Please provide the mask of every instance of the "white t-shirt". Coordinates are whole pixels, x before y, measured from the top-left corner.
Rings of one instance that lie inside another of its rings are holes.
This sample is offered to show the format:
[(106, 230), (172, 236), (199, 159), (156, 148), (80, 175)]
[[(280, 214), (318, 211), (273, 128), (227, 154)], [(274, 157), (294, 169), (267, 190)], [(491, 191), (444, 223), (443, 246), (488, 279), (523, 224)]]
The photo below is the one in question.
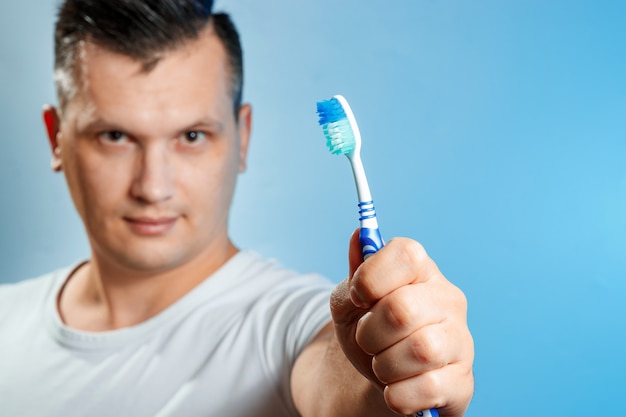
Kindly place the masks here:
[(164, 417), (226, 416), (231, 417), (269, 417), (298, 416), (291, 398), (289, 383), (292, 366), (299, 353), (330, 319), (328, 303), (332, 283), (317, 275), (299, 275), (261, 257), (253, 251), (242, 251), (229, 260), (225, 265), (178, 301), (154, 317), (136, 326), (105, 332), (88, 332), (71, 329), (62, 323), (56, 307), (58, 292), (74, 268), (68, 268), (28, 281), (0, 287), (0, 415), (20, 417), (64, 416), (97, 417), (101, 416)]

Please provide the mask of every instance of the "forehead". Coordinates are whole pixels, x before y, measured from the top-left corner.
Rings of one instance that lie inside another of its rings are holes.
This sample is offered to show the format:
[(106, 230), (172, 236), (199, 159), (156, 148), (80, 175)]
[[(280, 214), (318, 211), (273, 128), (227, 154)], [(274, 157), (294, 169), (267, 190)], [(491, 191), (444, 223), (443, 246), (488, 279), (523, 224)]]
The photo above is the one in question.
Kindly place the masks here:
[(232, 100), (230, 92), (230, 73), (225, 49), (217, 36), (209, 27), (201, 33), (198, 39), (190, 40), (174, 50), (164, 52), (158, 56), (157, 64), (146, 70), (144, 63), (131, 57), (117, 53), (88, 41), (81, 46), (77, 64), (78, 92), (68, 106), (69, 113), (79, 117), (96, 117), (111, 120), (137, 119), (142, 116), (155, 118), (160, 115), (162, 119), (206, 116), (207, 112), (215, 118), (225, 117), (227, 111), (232, 111)]

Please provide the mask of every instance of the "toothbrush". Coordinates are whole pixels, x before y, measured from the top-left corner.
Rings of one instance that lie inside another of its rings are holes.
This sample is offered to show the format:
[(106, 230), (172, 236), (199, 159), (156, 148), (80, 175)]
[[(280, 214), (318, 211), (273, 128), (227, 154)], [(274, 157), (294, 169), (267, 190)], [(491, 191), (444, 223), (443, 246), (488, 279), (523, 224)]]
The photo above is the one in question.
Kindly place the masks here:
[[(350, 162), (353, 173), (359, 201), (360, 227), (359, 240), (364, 260), (378, 251), (385, 245), (379, 230), (373, 201), (360, 155), (361, 137), (356, 120), (346, 99), (340, 95), (335, 95), (329, 100), (317, 102), (317, 112), (319, 116), (319, 123), (322, 127), (325, 136), (327, 140), (327, 146), (333, 155), (345, 155)], [(413, 417), (439, 417), (437, 409), (416, 412)]]
[(331, 153), (337, 155), (345, 154), (351, 164), (357, 190), (360, 219), (360, 232), (359, 239), (364, 260), (374, 254), (385, 245), (379, 230), (374, 206), (364, 168), (360, 157), (361, 139), (359, 129), (353, 114), (344, 96), (336, 95), (329, 100), (322, 101), (317, 103), (317, 111), (319, 115), (319, 122), (327, 139), (327, 145)]

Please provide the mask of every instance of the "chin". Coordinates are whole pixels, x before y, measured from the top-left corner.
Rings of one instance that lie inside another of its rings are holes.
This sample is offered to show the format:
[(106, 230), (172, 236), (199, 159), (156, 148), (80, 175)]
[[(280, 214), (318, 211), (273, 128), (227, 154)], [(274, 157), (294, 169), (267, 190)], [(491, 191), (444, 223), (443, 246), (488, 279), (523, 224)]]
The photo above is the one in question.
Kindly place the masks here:
[(112, 258), (115, 262), (124, 267), (139, 272), (159, 273), (174, 269), (190, 261), (194, 257), (190, 250), (184, 250), (180, 247), (176, 249), (172, 248), (164, 248), (160, 245), (150, 245), (143, 244), (141, 248), (132, 248), (126, 247), (114, 254)]

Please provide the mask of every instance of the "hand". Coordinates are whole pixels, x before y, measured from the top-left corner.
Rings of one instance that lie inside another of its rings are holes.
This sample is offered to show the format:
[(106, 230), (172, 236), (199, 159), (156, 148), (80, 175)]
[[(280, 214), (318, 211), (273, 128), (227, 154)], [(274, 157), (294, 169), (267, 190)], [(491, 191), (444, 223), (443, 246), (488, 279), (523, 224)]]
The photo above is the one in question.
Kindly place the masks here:
[(350, 276), (336, 287), (331, 298), (331, 308), (336, 336), (345, 354), (358, 371), (383, 390), (385, 402), (391, 410), (406, 415), (437, 407), (441, 417), (459, 417), (464, 414), (473, 393), (473, 381), (472, 366), (474, 354), (473, 341), (467, 325), (467, 302), (464, 294), (444, 277), (419, 243), (405, 238), (395, 238), (378, 252), (363, 262), (359, 245), (358, 230), (352, 235), (349, 252)]

